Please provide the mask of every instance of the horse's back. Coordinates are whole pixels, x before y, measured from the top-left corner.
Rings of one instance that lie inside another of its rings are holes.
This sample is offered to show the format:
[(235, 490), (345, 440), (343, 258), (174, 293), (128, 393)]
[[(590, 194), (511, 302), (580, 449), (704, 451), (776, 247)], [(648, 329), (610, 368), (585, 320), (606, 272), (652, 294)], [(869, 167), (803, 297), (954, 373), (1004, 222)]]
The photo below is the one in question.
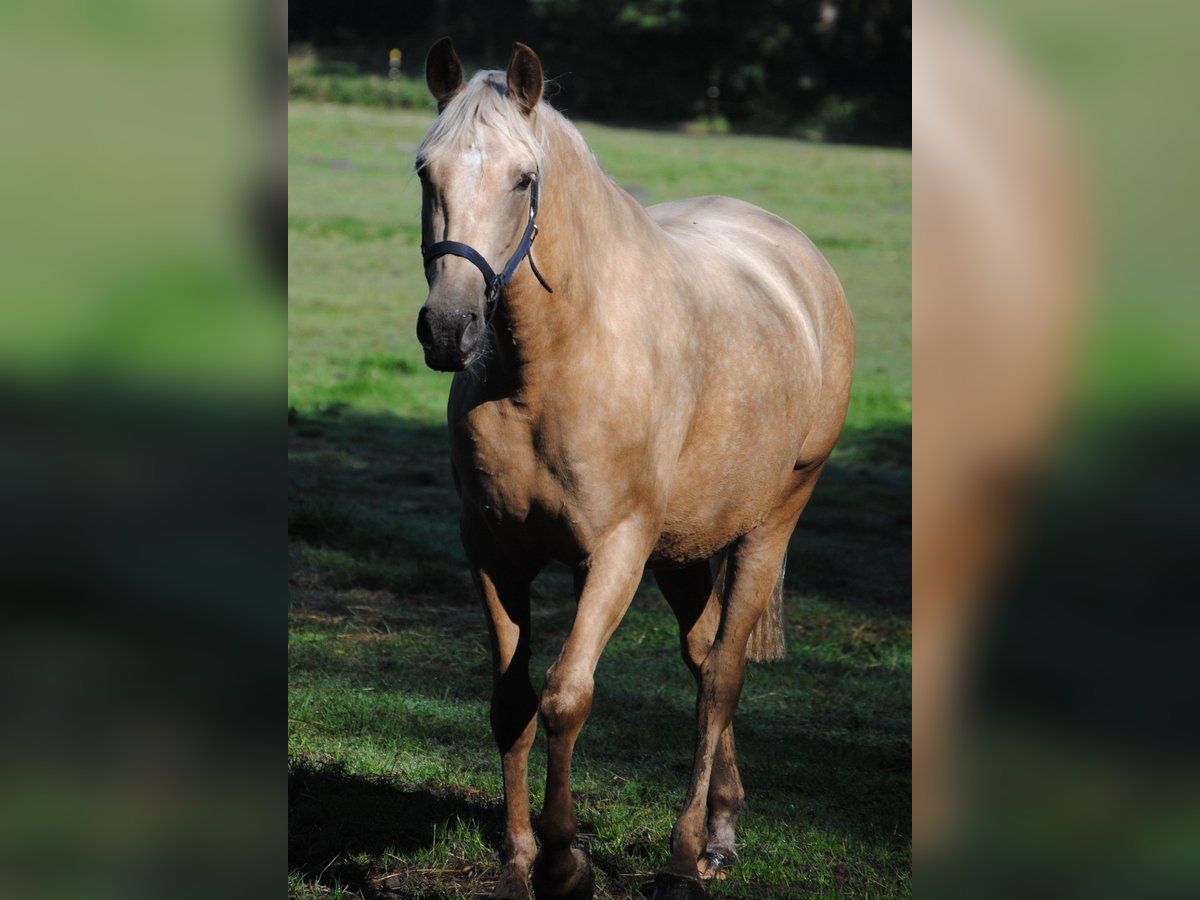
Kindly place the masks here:
[(688, 247), (698, 241), (723, 236), (739, 242), (757, 240), (790, 253), (798, 253), (808, 262), (824, 261), (820, 253), (799, 228), (777, 215), (745, 201), (725, 196), (705, 195), (661, 203), (647, 208), (647, 212), (661, 228), (683, 247)]
[[(804, 232), (780, 217), (742, 200), (720, 196), (702, 196), (655, 205), (646, 210), (679, 249), (681, 266), (694, 288), (688, 292), (689, 314), (702, 321), (709, 317), (727, 351), (741, 333), (749, 358), (742, 363), (753, 370), (752, 360), (774, 364), (776, 373), (806, 382), (807, 395), (825, 409), (846, 407), (854, 353), (854, 324), (842, 287), (830, 264)], [(840, 415), (829, 444), (840, 428)]]
[(685, 329), (704, 383), (676, 469), (668, 515), (666, 544), (679, 543), (663, 556), (683, 558), (692, 540), (702, 540), (711, 523), (723, 523), (730, 533), (710, 535), (715, 544), (742, 532), (768, 512), (769, 505), (793, 482), (793, 469), (808, 469), (825, 461), (840, 431), (848, 399), (854, 347), (853, 324), (841, 285), (828, 262), (804, 234), (781, 218), (748, 203), (725, 197), (699, 197), (652, 206), (647, 211), (677, 248), (677, 276), (685, 288), (676, 294), (685, 306)]
[(795, 226), (776, 215), (744, 201), (722, 196), (703, 196), (659, 204), (646, 210), (679, 249), (683, 268), (702, 289), (693, 293), (696, 304), (715, 304), (739, 315), (756, 314), (748, 301), (758, 301), (759, 314), (769, 315), (772, 306), (799, 314), (806, 344), (805, 356), (815, 361), (839, 350), (852, 336), (853, 328), (842, 287), (831, 266), (809, 238)]

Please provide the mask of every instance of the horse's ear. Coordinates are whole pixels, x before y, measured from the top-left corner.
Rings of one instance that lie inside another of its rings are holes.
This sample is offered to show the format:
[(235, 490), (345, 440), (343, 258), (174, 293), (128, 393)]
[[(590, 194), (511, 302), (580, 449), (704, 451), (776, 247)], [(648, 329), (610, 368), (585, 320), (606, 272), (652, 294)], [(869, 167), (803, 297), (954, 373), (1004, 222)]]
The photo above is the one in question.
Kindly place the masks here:
[(462, 66), (454, 50), (451, 38), (445, 37), (434, 44), (427, 55), (426, 64), (426, 80), (428, 88), (437, 102), (439, 114), (462, 88), (464, 83)]
[(544, 79), (542, 67), (537, 56), (528, 46), (518, 42), (514, 44), (512, 56), (507, 71), (507, 81), (509, 94), (515, 101), (526, 115), (530, 114), (542, 97)]

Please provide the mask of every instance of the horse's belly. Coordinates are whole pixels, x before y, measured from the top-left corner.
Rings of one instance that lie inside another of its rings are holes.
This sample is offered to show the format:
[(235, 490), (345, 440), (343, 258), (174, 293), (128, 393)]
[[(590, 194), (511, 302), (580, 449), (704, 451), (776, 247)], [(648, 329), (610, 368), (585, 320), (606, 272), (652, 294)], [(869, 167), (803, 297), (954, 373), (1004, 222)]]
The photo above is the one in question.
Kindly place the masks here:
[(750, 531), (761, 522), (770, 511), (770, 504), (765, 501), (715, 504), (706, 509), (701, 507), (687, 512), (669, 513), (649, 561), (650, 565), (665, 564), (680, 565), (708, 558)]
[(663, 531), (647, 562), (647, 566), (678, 566), (708, 558), (718, 551), (727, 546), (752, 526), (747, 525), (743, 529), (731, 528), (692, 530), (688, 529)]
[(680, 565), (708, 558), (750, 531), (761, 522), (770, 511), (768, 502), (716, 504), (709, 510), (694, 510), (685, 514), (677, 512), (673, 515), (669, 513), (648, 564)]
[(775, 428), (754, 427), (748, 422), (711, 421), (693, 432), (698, 437), (680, 456), (666, 507), (662, 530), (650, 561), (681, 564), (708, 558), (760, 524), (778, 505), (789, 484), (796, 459), (794, 449), (798, 442), (795, 425), (786, 416), (774, 419)]

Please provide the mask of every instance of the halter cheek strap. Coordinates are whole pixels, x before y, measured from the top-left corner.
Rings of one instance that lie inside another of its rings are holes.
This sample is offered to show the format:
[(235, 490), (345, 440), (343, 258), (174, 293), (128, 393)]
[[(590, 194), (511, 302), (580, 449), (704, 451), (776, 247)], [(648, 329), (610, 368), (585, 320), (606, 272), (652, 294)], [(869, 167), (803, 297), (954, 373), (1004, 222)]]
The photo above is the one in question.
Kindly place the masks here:
[(466, 259), (479, 269), (484, 278), (486, 302), (485, 321), (490, 319), (499, 296), (510, 281), (523, 260), (528, 257), (532, 272), (548, 293), (554, 292), (537, 268), (531, 254), (532, 243), (537, 234), (536, 218), (538, 207), (538, 182), (535, 178), (530, 185), (531, 194), (529, 220), (518, 246), (501, 272), (497, 275), (482, 255), (471, 246), (457, 241), (445, 240), (421, 248), (425, 267), (440, 256), (453, 255)]

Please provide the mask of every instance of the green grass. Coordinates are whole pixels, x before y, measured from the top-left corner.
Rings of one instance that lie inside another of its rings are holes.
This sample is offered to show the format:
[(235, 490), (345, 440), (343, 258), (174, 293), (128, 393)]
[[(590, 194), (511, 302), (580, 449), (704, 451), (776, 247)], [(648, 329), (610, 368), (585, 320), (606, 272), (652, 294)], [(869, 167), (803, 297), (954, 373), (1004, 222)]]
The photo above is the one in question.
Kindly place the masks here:
[(328, 103), (433, 110), (433, 104), (423, 78), (404, 73), (399, 70), (389, 71), (386, 56), (371, 60), (367, 66), (375, 71), (364, 74), (359, 64), (333, 61), (321, 61), (312, 52), (288, 55), (288, 95), (290, 99)]
[[(486, 716), (490, 682), (485, 631), (458, 542), (444, 422), (449, 377), (423, 368), (414, 320), (425, 293), (418, 248), (419, 190), (411, 171), (413, 152), (430, 119), (423, 113), (293, 103), (289, 110), (289, 386), (290, 420), (289, 893), (296, 897), (478, 896), (498, 872), (501, 783)], [(739, 754), (749, 802), (739, 830), (743, 861), (727, 881), (709, 886), (714, 897), (897, 897), (911, 894), (909, 809), (911, 628), (909, 608), (910, 480), (909, 156), (904, 152), (805, 144), (774, 139), (630, 131), (583, 124), (582, 130), (605, 168), (646, 203), (695, 194), (725, 193), (758, 203), (798, 224), (824, 249), (846, 286), (859, 325), (859, 361), (847, 430), (791, 545), (787, 583), (788, 659), (750, 670), (737, 720)], [(595, 707), (579, 743), (574, 770), (583, 842), (596, 864), (599, 897), (641, 897), (651, 873), (666, 857), (668, 835), (686, 788), (692, 743), (693, 685), (679, 658), (672, 615), (648, 579), (599, 665)], [(534, 587), (535, 684), (558, 650), (572, 617), (569, 572), (551, 568)], [(546, 747), (540, 736), (531, 757), (534, 806), (541, 802)]]

